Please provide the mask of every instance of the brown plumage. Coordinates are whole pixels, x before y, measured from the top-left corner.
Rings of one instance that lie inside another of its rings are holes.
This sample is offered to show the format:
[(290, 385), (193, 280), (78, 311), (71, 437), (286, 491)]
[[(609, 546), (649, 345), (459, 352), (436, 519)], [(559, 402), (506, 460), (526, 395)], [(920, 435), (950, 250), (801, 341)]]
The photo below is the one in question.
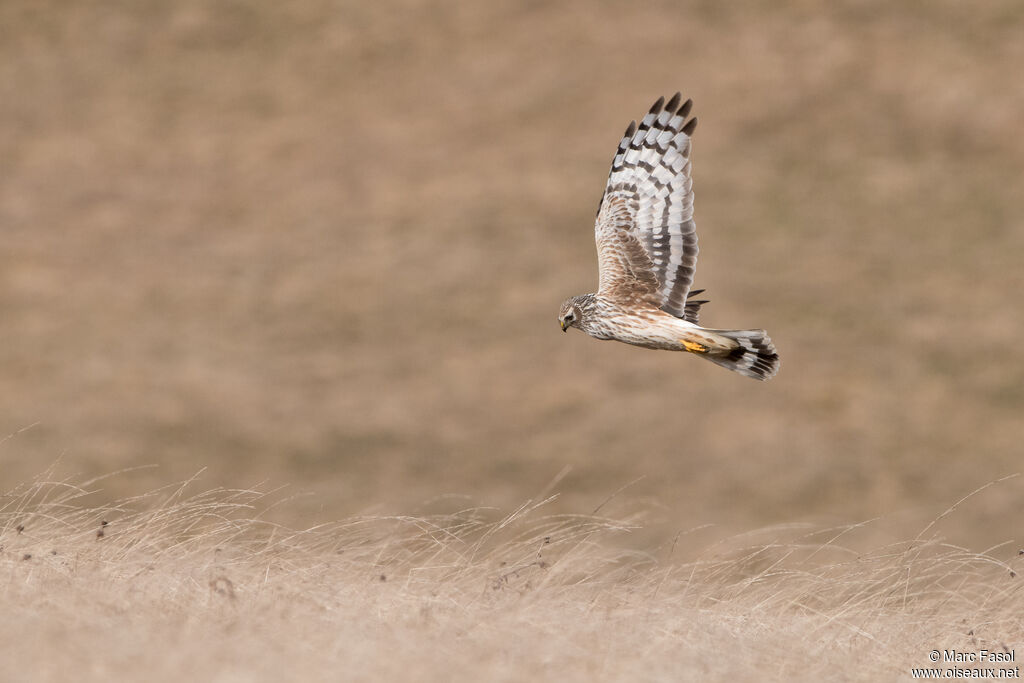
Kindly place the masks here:
[(574, 325), (594, 338), (615, 340), (648, 348), (691, 352), (745, 376), (765, 381), (776, 373), (780, 363), (771, 340), (763, 330), (709, 330), (698, 326), (698, 309), (708, 301), (689, 298), (704, 291), (691, 289), (698, 251), (693, 205), (690, 156), (691, 138), (698, 119), (687, 120), (693, 101), (682, 102), (678, 92), (667, 103), (660, 97), (638, 126), (631, 122), (617, 149), (595, 223), (595, 238), (598, 252), (599, 282), (598, 292), (570, 298), (563, 303), (558, 319), (564, 332)]

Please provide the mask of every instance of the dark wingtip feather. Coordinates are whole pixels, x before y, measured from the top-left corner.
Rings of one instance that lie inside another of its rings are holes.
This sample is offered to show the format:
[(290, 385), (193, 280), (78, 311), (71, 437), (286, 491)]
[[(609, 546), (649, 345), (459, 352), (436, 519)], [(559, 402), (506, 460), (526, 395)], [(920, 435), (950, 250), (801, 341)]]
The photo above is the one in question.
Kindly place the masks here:
[(706, 290), (702, 288), (703, 289), (698, 289), (690, 290), (687, 295), (687, 299), (688, 299), (696, 295), (702, 294), (702, 293), (706, 291)]
[(678, 107), (681, 97), (681, 93), (677, 91), (668, 102), (665, 106), (665, 110), (670, 114), (674, 114)]
[(624, 134), (624, 137), (632, 137), (635, 132), (636, 128), (636, 120), (631, 121)]
[(681, 130), (684, 133), (689, 136), (692, 134), (697, 125), (698, 118), (694, 117), (685, 124)]
[(681, 106), (677, 112), (677, 115), (685, 118), (690, 112), (693, 106), (693, 99), (687, 99), (685, 103)]
[(660, 113), (664, 105), (665, 100), (662, 95), (654, 104), (649, 111), (650, 114), (656, 115)]

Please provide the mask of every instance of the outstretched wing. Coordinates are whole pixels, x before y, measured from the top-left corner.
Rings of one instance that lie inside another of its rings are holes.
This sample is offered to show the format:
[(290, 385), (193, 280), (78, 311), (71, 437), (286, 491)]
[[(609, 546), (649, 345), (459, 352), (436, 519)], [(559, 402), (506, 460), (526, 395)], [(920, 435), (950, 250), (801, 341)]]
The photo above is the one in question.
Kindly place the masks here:
[(698, 250), (695, 224), (693, 220), (693, 197), (690, 173), (690, 138), (698, 119), (685, 120), (692, 106), (691, 99), (680, 105), (681, 94), (677, 93), (666, 103), (660, 97), (637, 127), (631, 123), (618, 147), (598, 213), (595, 230), (599, 259), (600, 279), (599, 290), (602, 295), (633, 300), (638, 297), (680, 318), (687, 314), (686, 300), (694, 275)]

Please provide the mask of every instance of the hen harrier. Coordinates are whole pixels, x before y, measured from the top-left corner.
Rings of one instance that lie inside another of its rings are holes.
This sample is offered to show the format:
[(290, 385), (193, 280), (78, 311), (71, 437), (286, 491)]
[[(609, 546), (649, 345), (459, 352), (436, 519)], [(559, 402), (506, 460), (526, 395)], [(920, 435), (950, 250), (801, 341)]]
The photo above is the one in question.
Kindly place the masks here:
[(660, 97), (640, 123), (631, 122), (618, 146), (596, 220), (595, 231), (599, 268), (598, 292), (571, 297), (563, 303), (558, 318), (563, 332), (574, 326), (596, 339), (619, 341), (648, 348), (690, 352), (723, 367), (758, 380), (768, 380), (778, 371), (779, 359), (771, 340), (763, 330), (729, 330), (701, 328), (698, 324), (699, 308), (708, 301), (690, 298), (704, 291), (691, 289), (698, 249), (694, 222), (690, 156), (690, 140), (698, 119), (685, 120), (692, 107), (692, 99), (681, 104), (678, 92), (667, 103)]

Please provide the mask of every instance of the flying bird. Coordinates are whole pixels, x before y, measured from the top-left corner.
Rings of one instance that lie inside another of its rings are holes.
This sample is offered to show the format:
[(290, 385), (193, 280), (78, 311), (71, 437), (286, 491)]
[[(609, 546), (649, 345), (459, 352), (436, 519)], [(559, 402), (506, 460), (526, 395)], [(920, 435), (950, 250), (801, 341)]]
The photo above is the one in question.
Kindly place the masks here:
[(699, 309), (708, 300), (692, 298), (705, 290), (691, 290), (698, 251), (696, 228), (694, 221), (690, 153), (697, 118), (688, 119), (693, 100), (682, 101), (678, 91), (667, 103), (660, 97), (638, 126), (632, 121), (618, 146), (596, 218), (595, 231), (599, 270), (598, 292), (571, 297), (562, 304), (558, 319), (563, 332), (574, 326), (599, 340), (613, 340), (647, 348), (688, 352), (748, 377), (765, 381), (776, 374), (780, 360), (766, 331), (709, 329), (698, 326)]

